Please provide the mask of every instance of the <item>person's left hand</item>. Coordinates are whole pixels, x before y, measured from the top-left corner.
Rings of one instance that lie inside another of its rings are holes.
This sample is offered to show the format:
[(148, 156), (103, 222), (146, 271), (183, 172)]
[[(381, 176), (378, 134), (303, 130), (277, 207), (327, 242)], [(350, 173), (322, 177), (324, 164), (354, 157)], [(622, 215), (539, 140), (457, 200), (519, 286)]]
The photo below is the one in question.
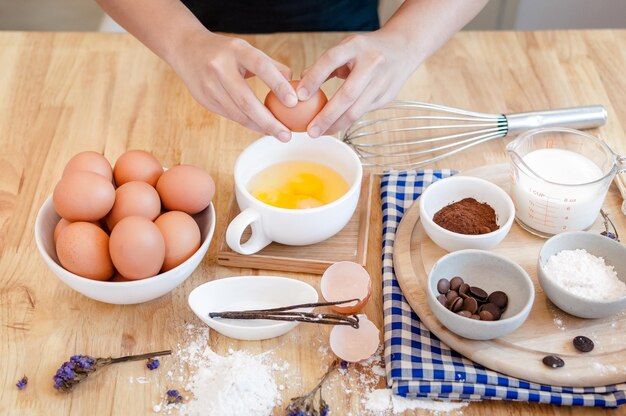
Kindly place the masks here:
[(349, 36), (337, 45), (327, 51), (311, 66), (303, 71), (297, 92), (299, 100), (305, 100), (328, 79), (335, 76), (346, 80), (310, 124), (307, 129), (310, 137), (317, 137), (325, 133), (331, 134), (344, 129), (366, 112), (379, 107), (394, 99), (406, 80), (418, 66), (418, 60), (399, 36), (380, 31)]

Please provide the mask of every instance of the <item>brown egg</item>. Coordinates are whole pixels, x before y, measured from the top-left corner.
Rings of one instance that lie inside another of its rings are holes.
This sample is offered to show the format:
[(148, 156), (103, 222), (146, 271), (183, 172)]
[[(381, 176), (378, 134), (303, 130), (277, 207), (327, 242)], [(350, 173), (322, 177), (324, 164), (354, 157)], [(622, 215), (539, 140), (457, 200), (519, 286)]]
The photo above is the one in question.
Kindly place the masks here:
[(55, 187), (53, 194), (53, 204), (56, 211), (60, 216), (71, 222), (82, 221), (97, 221), (105, 216), (111, 209), (114, 203), (115, 197), (115, 189), (112, 183), (104, 177), (98, 174), (87, 171), (73, 171), (65, 174)]
[(134, 215), (142, 216), (152, 221), (158, 217), (161, 211), (161, 202), (157, 191), (147, 183), (139, 181), (132, 181), (124, 184), (116, 189), (115, 203), (106, 218), (106, 222), (109, 230), (113, 230), (116, 224), (123, 218)]
[(55, 227), (53, 235), (54, 242), (56, 245), (58, 238), (58, 236), (63, 229), (72, 223), (63, 218), (61, 218)]
[(196, 222), (190, 215), (180, 211), (170, 211), (158, 217), (155, 222), (164, 238), (165, 244), (165, 259), (162, 267), (162, 271), (167, 271), (181, 264), (194, 254), (200, 246), (201, 242), (201, 235), (200, 230)]
[(348, 261), (342, 261), (332, 264), (324, 273), (320, 282), (320, 287), (322, 295), (326, 301), (331, 302), (353, 299), (359, 299), (361, 300), (330, 307), (338, 313), (352, 314), (356, 313), (364, 307), (371, 295), (371, 279), (368, 272), (360, 265), (356, 263)]
[(113, 175), (111, 166), (108, 160), (102, 154), (92, 151), (85, 151), (77, 154), (70, 159), (66, 165), (62, 175), (64, 175), (69, 172), (76, 171), (88, 171), (96, 173), (104, 177), (109, 181), (112, 181)]
[[(282, 104), (272, 90), (266, 96), (264, 104), (277, 119), (293, 132), (305, 132), (308, 125), (322, 109), (326, 104), (328, 100), (325, 94), (320, 89), (305, 101), (300, 101), (293, 107), (288, 107)], [(292, 80), (291, 83), (295, 90), (300, 80)]]
[(128, 279), (123, 276), (117, 272), (116, 272), (111, 279), (108, 280), (111, 282), (130, 282), (135, 280)]
[(122, 154), (117, 160), (113, 172), (115, 183), (119, 186), (132, 181), (142, 181), (147, 183), (154, 187), (163, 172), (162, 165), (154, 156), (147, 152), (142, 150), (130, 150)]
[(109, 237), (101, 228), (93, 224), (85, 222), (75, 222), (65, 226), (59, 233), (56, 245), (57, 255), (62, 266), (69, 271), (77, 275), (94, 280), (108, 280), (113, 275), (114, 271), (113, 265), (109, 253)]
[(160, 196), (164, 207), (169, 210), (183, 211), (191, 215), (198, 213), (207, 207), (211, 202), (215, 192), (215, 184), (212, 178), (207, 172), (200, 168), (189, 165), (177, 165), (164, 172), (159, 179), (156, 188)]
[(157, 275), (162, 267), (165, 256), (165, 243), (163, 237), (158, 228), (152, 221), (140, 216), (129, 216), (119, 221), (111, 233), (109, 244), (109, 249), (114, 266), (121, 275), (128, 279), (137, 280)]

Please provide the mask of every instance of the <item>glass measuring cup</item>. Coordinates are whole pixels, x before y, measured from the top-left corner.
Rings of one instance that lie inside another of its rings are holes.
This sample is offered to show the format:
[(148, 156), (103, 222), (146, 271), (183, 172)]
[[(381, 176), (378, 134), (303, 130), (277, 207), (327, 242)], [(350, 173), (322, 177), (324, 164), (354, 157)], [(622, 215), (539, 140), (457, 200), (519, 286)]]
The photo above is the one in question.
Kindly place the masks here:
[(525, 230), (542, 237), (548, 237), (562, 232), (588, 229), (596, 220), (611, 182), (616, 173), (626, 172), (626, 157), (616, 155), (602, 140), (581, 131), (565, 128), (545, 128), (532, 130), (521, 135), (507, 145), (507, 150), (511, 159), (511, 195), (516, 208), (516, 220)]

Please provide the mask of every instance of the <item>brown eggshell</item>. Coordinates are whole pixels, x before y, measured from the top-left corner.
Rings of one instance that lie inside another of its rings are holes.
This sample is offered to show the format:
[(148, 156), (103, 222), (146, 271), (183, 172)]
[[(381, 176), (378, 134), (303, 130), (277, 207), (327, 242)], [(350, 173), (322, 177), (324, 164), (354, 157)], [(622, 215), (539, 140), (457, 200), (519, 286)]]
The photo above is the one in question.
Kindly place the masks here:
[(352, 362), (356, 362), (368, 359), (377, 351), (380, 341), (378, 328), (364, 315), (359, 315), (359, 328), (355, 328), (345, 325), (338, 325), (334, 326), (330, 333), (329, 341), (330, 347), (334, 354), (345, 361)]
[(113, 275), (114, 271), (113, 265), (109, 253), (109, 237), (101, 228), (91, 223), (83, 222), (75, 222), (65, 226), (59, 233), (56, 245), (57, 255), (62, 266), (69, 271), (82, 277), (95, 280), (108, 280)]
[(88, 171), (99, 174), (104, 177), (111, 183), (113, 176), (112, 168), (108, 160), (102, 154), (92, 151), (85, 151), (77, 154), (70, 159), (66, 165), (62, 175), (64, 175), (69, 172), (76, 171)]
[(161, 163), (151, 154), (142, 150), (129, 150), (120, 156), (117, 160), (114, 167), (113, 173), (116, 185), (120, 186), (128, 182), (135, 181), (143, 181), (155, 187), (157, 182), (163, 171)]
[[(293, 107), (288, 107), (282, 104), (272, 90), (266, 96), (264, 104), (275, 117), (286, 127), (295, 132), (305, 132), (309, 124), (322, 109), (326, 104), (328, 100), (325, 94), (321, 90), (317, 90), (307, 101), (300, 101)], [(295, 90), (300, 80), (292, 80), (291, 83)]]
[(158, 217), (155, 222), (164, 238), (165, 244), (165, 259), (162, 267), (162, 271), (168, 271), (184, 262), (196, 252), (200, 246), (201, 242), (201, 235), (200, 230), (196, 222), (190, 215), (180, 211), (170, 211)]
[(333, 264), (325, 271), (321, 279), (320, 286), (322, 295), (326, 301), (331, 302), (353, 299), (359, 299), (361, 301), (331, 306), (331, 308), (337, 312), (347, 314), (354, 314), (361, 310), (367, 303), (371, 295), (371, 279), (369, 273), (360, 265), (356, 263), (347, 261), (341, 261)]
[(132, 181), (124, 184), (116, 189), (115, 194), (115, 201), (113, 206), (106, 218), (106, 222), (109, 230), (112, 230), (121, 219), (129, 216), (136, 215), (144, 217), (152, 221), (158, 217), (161, 211), (161, 203), (160, 198), (156, 190), (151, 186), (145, 182), (137, 181)]
[(109, 249), (113, 263), (118, 272), (127, 279), (136, 280), (147, 278), (157, 275), (162, 267), (165, 256), (165, 243), (163, 237), (158, 228), (152, 221), (140, 216), (129, 216), (120, 220), (112, 231), (109, 242)]
[(61, 218), (55, 227), (53, 234), (54, 243), (56, 244), (58, 239), (58, 236), (62, 230), (70, 224), (72, 223), (63, 218)]
[(177, 165), (164, 172), (159, 179), (156, 188), (161, 198), (162, 204), (166, 209), (174, 211), (182, 211), (191, 215), (195, 214), (205, 209), (211, 202), (215, 192), (215, 184), (211, 176), (203, 169), (190, 165)]
[(88, 222), (97, 221), (104, 217), (112, 208), (115, 198), (115, 189), (111, 182), (101, 175), (87, 171), (73, 171), (65, 174), (55, 187), (53, 194), (53, 204), (56, 211), (60, 216), (71, 222), (82, 221)]

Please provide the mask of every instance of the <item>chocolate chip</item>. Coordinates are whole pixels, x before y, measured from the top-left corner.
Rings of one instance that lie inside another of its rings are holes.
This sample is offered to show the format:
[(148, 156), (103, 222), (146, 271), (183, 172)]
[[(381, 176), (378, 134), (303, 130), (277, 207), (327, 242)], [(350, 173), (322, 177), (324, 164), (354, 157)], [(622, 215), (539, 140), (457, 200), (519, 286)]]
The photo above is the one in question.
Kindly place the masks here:
[(493, 316), (493, 320), (499, 320), (501, 315), (501, 311), (500, 310), (495, 304), (491, 303), (486, 303), (480, 307), (480, 311), (487, 311)]
[(469, 318), (472, 314), (466, 310), (462, 310), (458, 312), (457, 313), (457, 314), (464, 317)]
[(464, 283), (459, 287), (458, 291), (459, 295), (464, 298), (467, 298), (470, 289), (470, 285), (466, 283)]
[(449, 290), (445, 295), (448, 302), (451, 303), (458, 297), (459, 297), (457, 292), (453, 290)]
[(445, 296), (445, 295), (441, 294), (437, 296), (437, 300), (446, 308), (447, 300)]
[(482, 310), (484, 311), (479, 312), (479, 317), (480, 315), (481, 320), (486, 321), (490, 321), (494, 320), (494, 318), (490, 311)]
[(564, 366), (565, 364), (563, 360), (559, 356), (555, 355), (548, 355), (543, 358), (543, 363), (547, 366), (553, 368), (559, 368)]
[(450, 288), (450, 282), (446, 279), (440, 279), (437, 284), (437, 289), (440, 294), (446, 294)]
[(470, 314), (471, 315), (476, 313), (478, 309), (478, 304), (476, 300), (476, 299), (469, 297), (465, 299), (464, 298), (462, 309), (469, 312)]
[(459, 297), (457, 297), (450, 305), (450, 310), (454, 312), (457, 312), (461, 310), (463, 303), (463, 299)]
[(476, 314), (474, 314), (470, 316), (470, 319), (479, 320), (481, 320), (480, 316)]
[(494, 304), (499, 308), (501, 309), (505, 309), (508, 303), (508, 297), (504, 292), (500, 291), (493, 291), (488, 297), (487, 301)]
[(477, 299), (484, 302), (488, 297), (488, 294), (482, 289), (478, 287), (472, 286), (471, 286), (469, 290), (469, 295)]
[(592, 340), (584, 336), (576, 336), (573, 340), (573, 344), (576, 349), (582, 352), (589, 352), (593, 350), (594, 348), (594, 344)]
[(450, 289), (453, 290), (458, 291), (460, 286), (464, 283), (463, 279), (457, 275), (450, 280)]

